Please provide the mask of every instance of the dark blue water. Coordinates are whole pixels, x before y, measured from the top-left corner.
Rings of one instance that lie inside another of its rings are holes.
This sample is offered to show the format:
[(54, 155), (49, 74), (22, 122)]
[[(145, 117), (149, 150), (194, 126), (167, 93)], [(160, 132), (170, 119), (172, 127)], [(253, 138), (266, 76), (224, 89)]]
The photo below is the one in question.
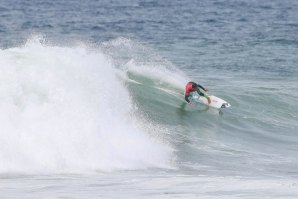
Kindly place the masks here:
[[(121, 198), (166, 198), (170, 197), (187, 198), (297, 198), (298, 154), (298, 108), (297, 104), (298, 90), (298, 1), (290, 0), (239, 0), (188, 0), (184, 1), (168, 0), (161, 1), (113, 0), (63, 0), (57, 1), (35, 0), (2, 0), (0, 4), (0, 120), (2, 127), (0, 134), (0, 176), (0, 195), (4, 198)], [(197, 81), (209, 89), (211, 93), (228, 101), (232, 107), (219, 113), (215, 110), (187, 106), (183, 101), (183, 86), (190, 80)]]

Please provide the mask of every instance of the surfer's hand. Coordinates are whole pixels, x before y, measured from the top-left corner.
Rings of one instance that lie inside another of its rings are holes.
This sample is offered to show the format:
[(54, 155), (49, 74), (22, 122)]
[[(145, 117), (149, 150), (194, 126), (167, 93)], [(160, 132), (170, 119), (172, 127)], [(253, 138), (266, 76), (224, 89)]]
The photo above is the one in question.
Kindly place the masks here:
[(206, 89), (205, 88), (205, 92), (208, 92), (210, 90)]

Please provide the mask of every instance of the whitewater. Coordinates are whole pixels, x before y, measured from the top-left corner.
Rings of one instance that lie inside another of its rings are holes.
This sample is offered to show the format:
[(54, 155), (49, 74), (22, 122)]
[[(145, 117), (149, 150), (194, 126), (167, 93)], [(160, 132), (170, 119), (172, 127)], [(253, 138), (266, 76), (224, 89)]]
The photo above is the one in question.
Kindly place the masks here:
[(107, 171), (111, 171), (119, 169), (134, 169), (152, 167), (169, 167), (171, 148), (163, 145), (156, 139), (147, 135), (144, 126), (140, 129), (141, 121), (137, 121), (134, 115), (134, 104), (124, 84), (116, 75), (116, 69), (106, 56), (98, 50), (89, 50), (85, 47), (59, 47), (42, 45), (38, 38), (27, 42), (24, 46), (1, 51), (1, 82), (6, 82), (1, 85), (1, 157), (1, 173), (61, 173)]

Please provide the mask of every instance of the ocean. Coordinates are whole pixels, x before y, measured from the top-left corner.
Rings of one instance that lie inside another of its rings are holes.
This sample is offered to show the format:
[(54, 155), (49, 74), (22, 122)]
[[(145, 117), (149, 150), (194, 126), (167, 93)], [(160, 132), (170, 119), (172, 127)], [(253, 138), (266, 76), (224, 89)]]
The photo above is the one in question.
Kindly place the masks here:
[[(298, 53), (298, 2), (293, 0), (184, 0), (143, 0), (62, 0), (58, 1), (40, 0), (1, 0), (0, 8), (0, 199), (67, 199), (130, 198), (187, 198), (222, 199), (245, 198), (249, 199), (298, 198)], [(187, 105), (184, 100), (185, 84), (190, 81), (194, 81), (209, 89), (209, 93), (218, 96), (231, 104), (230, 108), (221, 111), (198, 104), (194, 106)]]

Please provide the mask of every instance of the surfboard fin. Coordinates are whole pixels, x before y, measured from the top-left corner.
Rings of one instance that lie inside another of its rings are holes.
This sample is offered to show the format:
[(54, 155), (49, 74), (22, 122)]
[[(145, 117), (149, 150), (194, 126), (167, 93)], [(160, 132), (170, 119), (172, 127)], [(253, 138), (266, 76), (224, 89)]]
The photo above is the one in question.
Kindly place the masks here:
[(225, 108), (230, 107), (230, 104), (226, 103), (223, 103), (221, 107), (221, 108)]

